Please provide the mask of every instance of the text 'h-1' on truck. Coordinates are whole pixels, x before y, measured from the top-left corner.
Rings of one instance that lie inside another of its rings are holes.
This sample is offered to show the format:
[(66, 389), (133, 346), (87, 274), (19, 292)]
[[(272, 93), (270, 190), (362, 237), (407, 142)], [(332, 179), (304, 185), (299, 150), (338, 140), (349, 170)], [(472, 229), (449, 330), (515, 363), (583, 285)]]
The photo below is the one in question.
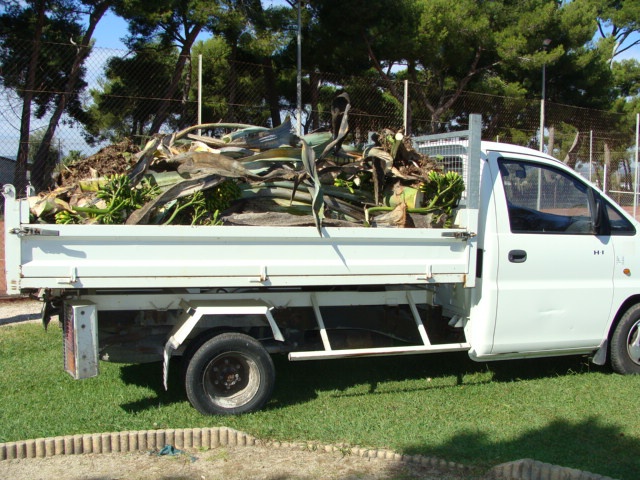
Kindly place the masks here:
[(97, 376), (99, 360), (131, 362), (162, 361), (165, 386), (172, 356), (182, 356), (186, 394), (195, 408), (206, 415), (257, 411), (268, 402), (276, 379), (271, 355), (286, 354), (291, 361), (463, 351), (476, 361), (585, 354), (599, 365), (609, 361), (616, 373), (640, 374), (640, 277), (638, 223), (609, 198), (554, 157), (526, 148), (480, 140), (480, 117), (473, 114), (468, 131), (413, 138), (413, 147), (464, 178), (465, 189), (449, 228), (375, 228), (371, 226), (345, 227), (322, 223), (316, 226), (228, 226), (51, 224), (31, 223), (28, 200), (18, 198), (12, 186), (5, 186), (6, 275), (9, 294), (40, 293), (47, 306), (59, 303), (64, 332), (65, 367), (76, 379)]

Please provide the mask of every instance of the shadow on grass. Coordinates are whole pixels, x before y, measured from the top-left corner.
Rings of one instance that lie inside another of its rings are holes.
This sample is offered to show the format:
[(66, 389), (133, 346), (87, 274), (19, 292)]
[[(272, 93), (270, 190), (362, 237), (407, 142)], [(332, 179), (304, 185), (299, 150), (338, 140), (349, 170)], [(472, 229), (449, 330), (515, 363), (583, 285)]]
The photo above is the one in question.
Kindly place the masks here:
[[(557, 377), (568, 374), (587, 373), (600, 367), (589, 364), (586, 358), (577, 356), (481, 363), (470, 360), (466, 352), (438, 354), (346, 359), (298, 362), (290, 362), (282, 355), (274, 356), (276, 372), (276, 385), (272, 400), (267, 408), (276, 409), (307, 402), (316, 398), (318, 391), (346, 390), (356, 385), (369, 384), (368, 394), (375, 394), (379, 384), (386, 382), (400, 382), (414, 379), (455, 377), (455, 384), (501, 382)], [(121, 368), (121, 377), (124, 383), (149, 388), (157, 394), (122, 406), (124, 410), (136, 412), (168, 404), (187, 401), (182, 380), (180, 359), (173, 359), (169, 373), (169, 390), (165, 392), (162, 382), (162, 363), (126, 365)], [(479, 379), (472, 376), (487, 372)], [(415, 387), (426, 390), (433, 387)], [(402, 390), (406, 391), (406, 386), (401, 386)], [(385, 392), (393, 392), (392, 388)], [(471, 380), (465, 380), (470, 375)]]
[(135, 402), (132, 402), (121, 405), (124, 410), (132, 412), (139, 412), (152, 408), (156, 408), (159, 404), (166, 405), (187, 400), (182, 381), (180, 360), (173, 360), (169, 372), (168, 390), (165, 390), (162, 381), (162, 362), (139, 364), (125, 365), (121, 367), (120, 375), (123, 382), (128, 385), (134, 385), (147, 388), (155, 392), (155, 395), (144, 398)]
[[(455, 385), (501, 382), (547, 378), (584, 373), (602, 368), (588, 363), (586, 358), (578, 356), (520, 360), (481, 363), (472, 361), (466, 352), (424, 355), (347, 359), (291, 363), (283, 357), (275, 358), (277, 377), (274, 398), (270, 408), (279, 408), (306, 402), (317, 397), (317, 391), (346, 390), (356, 385), (369, 384), (368, 394), (375, 394), (379, 384), (386, 382), (399, 382), (427, 378), (455, 378)], [(435, 388), (450, 388), (445, 386), (440, 387), (424, 386), (413, 390), (425, 390)], [(406, 385), (400, 385), (399, 389), (407, 391)], [(393, 389), (386, 388), (384, 392), (393, 393)], [(344, 394), (347, 396), (359, 394)]]
[(574, 423), (564, 420), (553, 421), (543, 428), (532, 430), (518, 437), (505, 442), (491, 442), (483, 433), (473, 432), (459, 434), (451, 438), (449, 442), (438, 447), (416, 444), (404, 449), (403, 453), (414, 455), (418, 454), (437, 457), (478, 466), (488, 469), (501, 463), (525, 458), (529, 458), (546, 463), (582, 470), (623, 480), (637, 479), (640, 468), (640, 459), (637, 454), (640, 448), (640, 441), (626, 437), (617, 427), (605, 424), (596, 418), (590, 418), (580, 423)]

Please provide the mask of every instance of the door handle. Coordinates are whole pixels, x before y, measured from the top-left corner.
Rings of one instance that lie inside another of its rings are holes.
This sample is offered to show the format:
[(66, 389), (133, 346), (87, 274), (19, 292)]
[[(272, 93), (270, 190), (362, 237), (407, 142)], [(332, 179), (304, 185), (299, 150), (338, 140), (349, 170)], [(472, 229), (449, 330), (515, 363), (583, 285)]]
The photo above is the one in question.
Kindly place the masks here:
[(527, 260), (527, 255), (526, 251), (522, 250), (513, 250), (509, 252), (508, 257), (509, 261), (513, 263), (523, 263)]

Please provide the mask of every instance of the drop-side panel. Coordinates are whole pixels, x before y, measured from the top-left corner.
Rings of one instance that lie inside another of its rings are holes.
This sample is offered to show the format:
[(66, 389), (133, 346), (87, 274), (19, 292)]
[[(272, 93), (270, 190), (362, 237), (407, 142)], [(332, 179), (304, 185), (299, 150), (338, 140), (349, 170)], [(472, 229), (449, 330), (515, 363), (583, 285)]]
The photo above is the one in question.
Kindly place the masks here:
[(465, 230), (447, 229), (403, 229), (325, 228), (320, 236), (314, 227), (227, 227), (60, 225), (25, 226), (46, 229), (46, 235), (28, 234), (21, 236), (21, 288), (93, 288), (162, 287), (171, 288), (201, 286), (214, 287), (318, 285), (337, 284), (370, 284), (463, 282), (469, 272), (469, 240), (454, 237)]

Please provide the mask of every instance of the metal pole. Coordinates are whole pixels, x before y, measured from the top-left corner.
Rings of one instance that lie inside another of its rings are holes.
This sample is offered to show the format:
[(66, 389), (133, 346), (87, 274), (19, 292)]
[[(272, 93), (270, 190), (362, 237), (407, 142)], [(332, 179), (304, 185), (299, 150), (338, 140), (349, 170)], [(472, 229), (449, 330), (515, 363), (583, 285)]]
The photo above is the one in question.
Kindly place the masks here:
[(403, 119), (404, 135), (409, 135), (410, 131), (409, 133), (407, 129), (408, 121), (408, 89), (409, 85), (408, 84), (408, 80), (404, 80), (404, 89), (403, 112)]
[[(544, 134), (545, 112), (545, 94), (546, 72), (546, 63), (543, 63), (542, 74), (541, 102), (540, 107), (540, 128), (539, 151), (544, 153)], [(537, 209), (541, 211), (542, 183), (542, 171), (540, 168), (538, 172), (537, 201)]]
[(638, 199), (638, 175), (639, 177), (638, 168), (639, 157), (640, 131), (640, 112), (636, 116), (636, 136), (635, 141), (636, 145), (635, 152), (635, 171), (634, 190), (634, 194), (633, 215), (636, 219), (636, 214)]
[(593, 164), (593, 130), (589, 130), (589, 181), (592, 182), (591, 175), (591, 168)]
[[(197, 122), (199, 125), (202, 124), (202, 54), (198, 54), (198, 103)], [(198, 135), (201, 135), (202, 133), (201, 129), (198, 129)]]
[(297, 13), (297, 23), (298, 21), (297, 30), (297, 126), (296, 131), (298, 136), (302, 136), (302, 130), (301, 126), (302, 122), (302, 75), (301, 70), (302, 66), (301, 49), (301, 6), (302, 0), (298, 0), (297, 5), (298, 8)]
[(545, 114), (545, 99), (546, 91), (545, 93), (546, 73), (546, 63), (543, 63), (542, 72), (542, 86), (541, 93), (540, 116), (540, 132), (539, 151), (542, 152), (544, 151), (544, 136)]

